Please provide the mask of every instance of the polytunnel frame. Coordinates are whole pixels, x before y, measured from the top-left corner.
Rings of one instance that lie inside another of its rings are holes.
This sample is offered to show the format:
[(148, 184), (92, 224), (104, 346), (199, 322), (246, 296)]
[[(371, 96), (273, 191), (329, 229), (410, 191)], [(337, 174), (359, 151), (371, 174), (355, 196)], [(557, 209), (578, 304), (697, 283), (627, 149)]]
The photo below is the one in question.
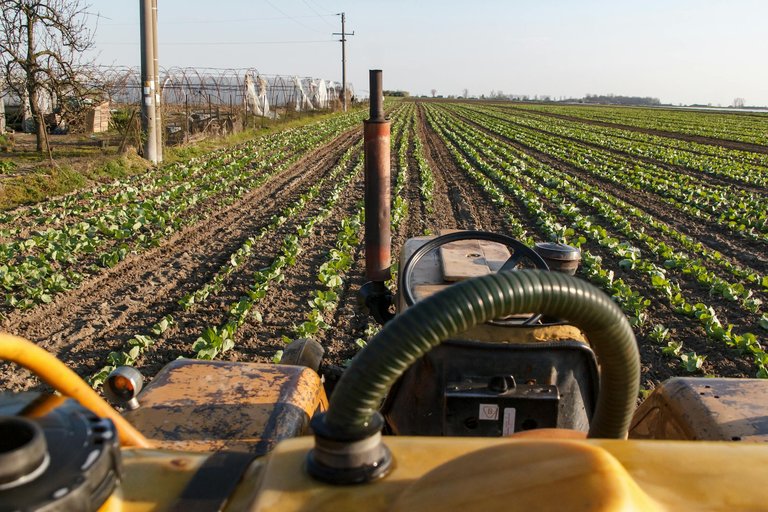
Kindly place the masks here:
[[(160, 69), (159, 84), (161, 116), (165, 127), (164, 132), (183, 130), (185, 141), (189, 134), (200, 128), (190, 127), (190, 123), (197, 123), (201, 119), (217, 120), (204, 126), (213, 126), (217, 129), (226, 121), (231, 126), (237, 123), (251, 124), (250, 116), (261, 117), (262, 127), (267, 117), (286, 120), (302, 115), (290, 107), (296, 103), (299, 94), (293, 82), (294, 76), (260, 73), (257, 68), (168, 67)], [(116, 108), (129, 108), (138, 114), (141, 98), (141, 77), (139, 68), (120, 66), (101, 66), (98, 70), (95, 89), (101, 91)], [(246, 94), (246, 75), (251, 76), (256, 83), (260, 77), (267, 82), (267, 99), (270, 111), (265, 117), (249, 111)], [(328, 110), (336, 108), (335, 82), (324, 80), (328, 93)], [(310, 88), (308, 84), (315, 83), (320, 80), (305, 76), (298, 78), (306, 94)]]

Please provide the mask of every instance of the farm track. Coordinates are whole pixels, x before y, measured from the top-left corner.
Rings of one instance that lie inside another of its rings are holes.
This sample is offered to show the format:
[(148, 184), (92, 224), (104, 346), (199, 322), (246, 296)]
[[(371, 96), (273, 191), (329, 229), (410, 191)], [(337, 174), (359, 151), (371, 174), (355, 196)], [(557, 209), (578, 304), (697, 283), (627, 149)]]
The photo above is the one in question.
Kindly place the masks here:
[(437, 226), (438, 231), (442, 229), (497, 230), (504, 225), (505, 220), (497, 208), (493, 208), (488, 196), (467, 177), (456, 165), (443, 141), (427, 124), (423, 110), (420, 110), (421, 123), (424, 128), (425, 142), (425, 148), (430, 166), (437, 177), (436, 181), (443, 185), (436, 187), (436, 196), (444, 193), (451, 207), (452, 215), (455, 225)]
[(433, 147), (430, 142), (434, 140), (434, 134), (430, 139), (430, 133), (426, 125), (423, 105), (418, 104), (417, 109), (417, 124), (416, 133), (424, 146), (425, 159), (432, 172), (435, 183), (433, 205), (434, 212), (431, 216), (427, 214), (427, 224), (436, 232), (443, 229), (457, 229), (460, 224), (461, 216), (457, 215), (461, 205), (451, 201), (447, 183), (444, 174), (450, 170), (455, 175), (456, 168), (449, 159), (449, 168), (441, 167), (441, 160), (435, 160), (435, 157), (444, 159), (445, 155), (436, 150), (433, 157)]
[(679, 210), (665, 203), (652, 193), (645, 191), (629, 190), (607, 180), (602, 179), (582, 170), (578, 169), (555, 157), (519, 142), (494, 132), (488, 128), (460, 115), (456, 115), (463, 121), (486, 134), (530, 155), (537, 160), (587, 183), (594, 185), (646, 212), (678, 230), (695, 238), (710, 248), (720, 252), (733, 260), (762, 273), (768, 272), (768, 261), (765, 250), (765, 244), (761, 241), (742, 239), (735, 239), (719, 224), (702, 219), (694, 219), (680, 214)]
[[(178, 309), (176, 302), (183, 294), (195, 288), (198, 283), (207, 281), (232, 252), (248, 237), (255, 233), (283, 203), (298, 195), (328, 169), (343, 151), (360, 136), (360, 130), (352, 130), (304, 157), (285, 171), (204, 222), (193, 225), (167, 239), (160, 247), (129, 257), (118, 265), (88, 280), (78, 289), (61, 295), (51, 304), (43, 305), (26, 312), (15, 311), (9, 315), (5, 327), (9, 332), (27, 337), (55, 354), (79, 374), (88, 375), (101, 365), (109, 352), (122, 346), (128, 338), (144, 332), (148, 327), (171, 311)], [(23, 382), (10, 381), (11, 386), (28, 387), (35, 383), (25, 377)], [(266, 244), (258, 249), (269, 254)], [(192, 345), (185, 339), (187, 350)]]

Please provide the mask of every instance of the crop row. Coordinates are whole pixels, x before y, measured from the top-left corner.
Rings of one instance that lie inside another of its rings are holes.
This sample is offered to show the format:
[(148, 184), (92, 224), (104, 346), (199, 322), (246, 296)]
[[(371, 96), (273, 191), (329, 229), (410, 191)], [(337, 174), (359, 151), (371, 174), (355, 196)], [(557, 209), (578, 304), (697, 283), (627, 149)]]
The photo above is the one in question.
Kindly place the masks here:
[[(651, 287), (664, 293), (675, 310), (699, 320), (709, 337), (753, 355), (758, 368), (758, 375), (765, 376), (766, 357), (755, 336), (749, 333), (739, 335), (732, 332), (732, 327), (725, 327), (721, 325), (712, 308), (700, 303), (691, 304), (685, 299), (679, 286), (666, 277), (666, 270), (647, 260), (640, 257), (638, 250), (629, 243), (620, 241), (608, 235), (605, 229), (595, 224), (562, 195), (567, 193), (579, 196), (567, 179), (558, 178), (551, 173), (551, 169), (518, 158), (510, 160), (510, 152), (505, 153), (503, 160), (495, 152), (496, 143), (478, 133), (474, 137), (457, 135), (458, 119), (452, 118), (449, 132), (444, 121), (442, 134), (460, 147), (465, 155), (470, 156), (473, 163), (521, 198), (531, 195), (534, 189), (548, 199), (570, 223), (570, 228), (580, 235), (572, 243), (580, 244), (591, 239), (619, 259), (619, 266), (626, 271), (634, 270), (649, 277)], [(702, 359), (694, 353), (683, 353), (678, 342), (670, 341), (671, 346), (677, 347), (677, 353), (686, 367), (700, 368)], [(538, 177), (539, 183), (535, 182), (533, 176)], [(584, 199), (587, 195), (582, 193), (580, 197)], [(465, 134), (472, 130), (465, 128)]]
[(361, 160), (352, 171), (339, 180), (328, 196), (325, 203), (316, 214), (297, 227), (296, 232), (285, 239), (281, 246), (279, 254), (269, 266), (255, 273), (249, 290), (235, 303), (230, 306), (228, 319), (220, 325), (206, 327), (192, 348), (198, 359), (211, 359), (233, 346), (236, 333), (250, 315), (258, 320), (260, 313), (254, 309), (257, 303), (266, 296), (271, 284), (282, 282), (284, 269), (296, 264), (297, 259), (303, 250), (301, 241), (312, 234), (316, 226), (328, 219), (349, 183), (359, 175), (363, 167)]
[[(317, 226), (327, 219), (345, 190), (362, 169), (361, 140), (345, 151), (332, 169), (289, 205), (270, 217), (268, 223), (260, 229), (257, 235), (250, 237), (228, 257), (212, 278), (177, 301), (184, 311), (191, 311), (226, 288), (230, 276), (245, 266), (254, 253), (254, 248), (269, 235), (306, 212), (320, 196), (327, 184), (335, 184), (317, 212), (300, 223), (281, 240), (279, 252), (268, 265), (248, 277), (252, 284), (245, 294), (227, 307), (227, 318), (223, 323), (206, 326), (190, 350), (198, 358), (212, 360), (233, 347), (237, 331), (249, 317), (256, 322), (261, 322), (261, 312), (254, 307), (266, 296), (269, 289), (283, 280), (285, 269), (295, 264), (303, 250), (302, 241), (311, 236)], [(358, 236), (362, 212), (343, 220), (339, 224), (336, 247), (329, 252), (329, 258), (319, 269), (318, 278), (325, 288), (314, 292), (308, 301), (313, 307), (307, 319), (295, 328), (297, 335), (307, 336), (326, 326), (322, 317), (338, 304), (338, 289), (343, 283), (341, 275), (350, 265), (349, 247)], [(133, 336), (123, 350), (110, 353), (104, 366), (90, 377), (91, 385), (98, 386), (115, 366), (123, 364), (135, 364), (140, 356), (159, 341), (168, 328), (160, 330), (156, 323), (144, 333)], [(172, 314), (160, 320), (164, 326), (173, 326), (176, 322)], [(393, 116), (396, 120), (401, 118), (400, 109)]]
[[(555, 241), (564, 243), (569, 242), (582, 248), (582, 272), (594, 284), (606, 291), (624, 310), (633, 326), (642, 328), (646, 322), (647, 316), (646, 310), (652, 302), (636, 291), (621, 279), (615, 278), (613, 271), (602, 267), (602, 257), (594, 255), (582, 246), (587, 240), (582, 236), (577, 236), (573, 228), (563, 226), (548, 210), (537, 194), (513, 185), (507, 180), (504, 188), (500, 188), (489, 175), (495, 176), (497, 180), (505, 181), (503, 175), (493, 170), (479, 157), (472, 147), (457, 141), (453, 136), (457, 124), (451, 123), (450, 128), (430, 116), (432, 125), (449, 144), (449, 149), (461, 167), (481, 185), (483, 189), (493, 197), (494, 202), (505, 208), (513, 209), (512, 202), (507, 199), (504, 190), (510, 193), (520, 202), (546, 236)], [(678, 349), (680, 361), (704, 361), (694, 352), (684, 353)], [(512, 233), (519, 238), (523, 237), (522, 227), (511, 214), (509, 220), (513, 227)], [(663, 326), (656, 326), (652, 332), (662, 331), (668, 340), (669, 335)], [(535, 241), (529, 237), (524, 239), (528, 245), (532, 245)], [(464, 155), (468, 156), (472, 162), (465, 160)], [(668, 343), (677, 343), (671, 339)]]
[[(250, 145), (232, 150), (231, 154), (238, 155), (224, 165), (195, 173), (192, 179), (177, 184), (159, 194), (141, 201), (125, 203), (78, 222), (58, 228), (54, 228), (0, 245), (0, 286), (5, 292), (5, 304), (11, 308), (28, 308), (40, 303), (51, 302), (53, 294), (76, 287), (88, 274), (101, 272), (101, 268), (113, 266), (128, 255), (159, 244), (166, 238), (183, 227), (203, 220), (215, 210), (233, 202), (250, 190), (254, 190), (285, 169), (305, 154), (356, 123), (359, 113), (323, 121), (274, 138), (284, 145), (283, 151), (273, 151), (267, 156), (250, 151)], [(201, 208), (206, 203), (210, 208)]]
[[(362, 166), (359, 143), (347, 151), (328, 175), (279, 213), (271, 217), (269, 224), (263, 227), (257, 235), (248, 239), (230, 255), (226, 262), (216, 273), (213, 278), (179, 300), (181, 307), (186, 310), (191, 310), (222, 290), (226, 279), (252, 255), (254, 244), (298, 214), (304, 211), (309, 202), (317, 198), (322, 186), (327, 183), (336, 183), (319, 212), (298, 225), (293, 232), (288, 233), (281, 242), (279, 252), (268, 266), (257, 271), (251, 277), (252, 284), (246, 294), (227, 307), (228, 318), (222, 325), (206, 326), (192, 348), (196, 358), (211, 359), (233, 346), (236, 332), (249, 316), (260, 322), (260, 312), (253, 309), (255, 304), (265, 296), (270, 285), (279, 283), (283, 278), (283, 268), (295, 264), (297, 256), (302, 252), (301, 240), (311, 235), (317, 225), (325, 219), (347, 185), (359, 172)], [(122, 351), (113, 352), (108, 355), (106, 364), (90, 378), (91, 385), (98, 386), (115, 366), (135, 363), (139, 356), (158, 341), (160, 333), (152, 326), (147, 333), (133, 336)], [(170, 316), (165, 319), (172, 325), (175, 319)], [(345, 173), (353, 160), (357, 162), (350, 170)]]
[(696, 219), (703, 219), (720, 224), (735, 233), (753, 239), (768, 240), (768, 213), (764, 199), (756, 195), (726, 187), (703, 184), (689, 176), (673, 173), (653, 165), (618, 157), (608, 152), (585, 146), (563, 138), (552, 136), (516, 125), (492, 119), (484, 118), (488, 129), (538, 151), (545, 153), (573, 167), (620, 186), (652, 193), (664, 202)]
[(748, 184), (765, 187), (768, 183), (768, 169), (763, 165), (756, 165), (749, 161), (755, 157), (754, 152), (748, 160), (742, 152), (711, 146), (706, 146), (698, 151), (690, 151), (690, 147), (696, 144), (637, 132), (625, 131), (615, 128), (609, 128), (528, 113), (516, 110), (482, 109), (486, 112), (499, 112), (506, 121), (537, 129), (556, 135), (595, 145), (631, 155), (652, 159), (663, 163), (682, 167), (710, 175), (727, 178)]
[(677, 110), (617, 107), (613, 108), (603, 107), (589, 107), (534, 105), (521, 105), (521, 108), (556, 113), (588, 119), (649, 129), (666, 131), (692, 135), (700, 135), (727, 140), (733, 140), (764, 145), (768, 145), (768, 115), (713, 113)]
[[(361, 232), (365, 213), (362, 205), (358, 205), (357, 212), (342, 220), (334, 247), (328, 251), (326, 260), (320, 267), (317, 274), (317, 280), (322, 287), (311, 292), (308, 302), (309, 310), (301, 323), (294, 325), (292, 337), (285, 336), (282, 341), (287, 344), (294, 340), (302, 338), (316, 339), (320, 333), (332, 327), (327, 320), (331, 317), (339, 306), (340, 294), (344, 284), (345, 275), (355, 262), (354, 255), (359, 252)], [(405, 198), (401, 195), (407, 176), (407, 164), (406, 153), (413, 110), (413, 105), (408, 104), (399, 109), (393, 119), (391, 130), (391, 137), (394, 142), (395, 166), (395, 187), (392, 195), (391, 216), (391, 231), (396, 233), (402, 220), (407, 216), (408, 206)], [(273, 362), (279, 362), (283, 352), (279, 349), (273, 358)]]
[[(645, 213), (622, 200), (604, 191), (598, 186), (593, 186), (580, 181), (581, 186), (588, 190), (591, 195), (624, 212), (635, 221), (639, 221), (657, 230), (677, 242), (692, 255), (697, 255), (697, 260), (692, 262), (698, 264), (698, 257), (702, 257), (710, 263), (720, 267), (734, 277), (748, 284), (754, 284), (757, 290), (768, 291), (768, 277), (762, 276), (753, 270), (727, 261), (719, 252), (708, 249), (688, 236), (670, 227), (666, 224)], [(490, 131), (505, 137), (509, 135), (503, 125), (480, 117), (474, 117), (472, 121), (477, 122)], [(526, 160), (535, 164), (539, 164), (537, 160), (525, 155)], [(664, 259), (677, 259), (674, 255), (667, 254)]]
[(668, 149), (680, 150), (687, 154), (692, 154), (713, 157), (719, 160), (731, 162), (738, 165), (746, 164), (762, 168), (768, 167), (768, 154), (755, 152), (717, 145), (702, 143), (639, 131), (627, 129), (617, 125), (604, 126), (591, 123), (584, 119), (556, 117), (547, 112), (536, 109), (524, 108), (520, 105), (506, 106), (495, 105), (495, 109), (501, 112), (527, 116), (532, 119), (544, 119), (563, 122), (567, 126), (576, 126), (592, 132)]

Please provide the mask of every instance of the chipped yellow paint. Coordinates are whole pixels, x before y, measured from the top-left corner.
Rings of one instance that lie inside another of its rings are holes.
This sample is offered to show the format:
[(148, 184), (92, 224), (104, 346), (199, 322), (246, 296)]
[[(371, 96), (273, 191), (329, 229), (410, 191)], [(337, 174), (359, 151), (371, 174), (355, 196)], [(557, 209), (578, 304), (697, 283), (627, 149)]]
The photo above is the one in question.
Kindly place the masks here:
[(102, 511), (122, 511), (141, 512), (167, 509), (180, 495), (187, 483), (210, 454), (173, 452), (161, 450), (143, 450), (123, 449), (121, 453), (123, 462), (123, 476), (119, 490), (102, 506)]
[(635, 412), (630, 430), (630, 437), (640, 439), (715, 440), (757, 442), (768, 442), (768, 418), (765, 414), (768, 403), (768, 381), (761, 379), (745, 379), (673, 378), (662, 383)]
[(317, 411), (327, 409), (327, 400), (319, 375), (306, 367), (250, 363), (235, 363), (215, 361), (178, 360), (164, 368), (138, 398), (141, 408), (125, 413), (126, 418), (159, 447), (178, 450), (207, 451), (224, 449), (246, 451), (262, 454), (267, 453), (279, 440), (305, 434), (310, 417)]
[[(188, 483), (210, 454), (156, 450), (122, 449), (122, 455), (124, 471), (120, 487), (100, 508), (98, 512), (146, 512), (167, 510), (177, 500)], [(245, 510), (254, 500), (258, 487), (257, 483), (263, 463), (261, 459), (257, 459), (250, 465), (237, 489), (229, 499), (225, 510), (238, 511)]]

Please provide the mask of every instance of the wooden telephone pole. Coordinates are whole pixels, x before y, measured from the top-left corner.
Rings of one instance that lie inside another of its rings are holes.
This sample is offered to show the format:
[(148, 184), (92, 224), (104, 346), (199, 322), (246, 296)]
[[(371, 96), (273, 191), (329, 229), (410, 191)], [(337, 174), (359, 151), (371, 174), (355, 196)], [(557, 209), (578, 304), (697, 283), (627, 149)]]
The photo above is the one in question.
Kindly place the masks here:
[(345, 12), (336, 14), (341, 16), (341, 33), (334, 33), (332, 34), (341, 36), (340, 40), (342, 47), (342, 103), (343, 111), (347, 112), (347, 96), (346, 63), (345, 48), (346, 36), (350, 35), (354, 35), (354, 31), (350, 33), (345, 33)]

